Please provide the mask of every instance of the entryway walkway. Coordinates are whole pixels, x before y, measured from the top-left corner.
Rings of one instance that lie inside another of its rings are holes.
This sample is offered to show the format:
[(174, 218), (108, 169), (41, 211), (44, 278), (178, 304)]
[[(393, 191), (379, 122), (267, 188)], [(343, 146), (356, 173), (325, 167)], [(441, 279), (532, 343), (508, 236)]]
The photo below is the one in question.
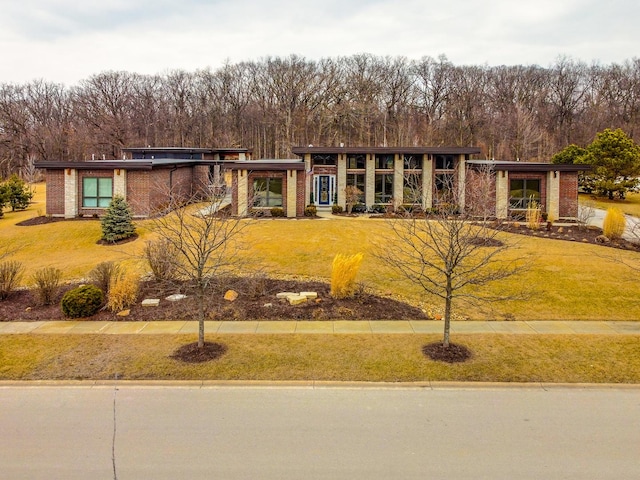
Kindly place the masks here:
[[(443, 330), (443, 321), (429, 321), (418, 320), (414, 321), (205, 321), (205, 329), (208, 334), (440, 334)], [(188, 334), (197, 333), (199, 324), (195, 321), (155, 321), (143, 322), (121, 321), (40, 321), (36, 322), (0, 322), (0, 334)], [(589, 334), (640, 335), (640, 322), (604, 321), (456, 321), (451, 323), (451, 334)]]

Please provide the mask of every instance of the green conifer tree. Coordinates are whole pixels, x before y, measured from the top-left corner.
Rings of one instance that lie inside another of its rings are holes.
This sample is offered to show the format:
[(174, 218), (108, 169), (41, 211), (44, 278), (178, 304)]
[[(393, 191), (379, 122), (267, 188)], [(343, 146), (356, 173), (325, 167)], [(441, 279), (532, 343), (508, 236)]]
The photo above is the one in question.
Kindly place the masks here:
[(132, 219), (132, 213), (130, 207), (122, 196), (116, 195), (110, 203), (101, 222), (103, 235), (102, 240), (112, 243), (129, 238), (135, 234), (135, 228)]

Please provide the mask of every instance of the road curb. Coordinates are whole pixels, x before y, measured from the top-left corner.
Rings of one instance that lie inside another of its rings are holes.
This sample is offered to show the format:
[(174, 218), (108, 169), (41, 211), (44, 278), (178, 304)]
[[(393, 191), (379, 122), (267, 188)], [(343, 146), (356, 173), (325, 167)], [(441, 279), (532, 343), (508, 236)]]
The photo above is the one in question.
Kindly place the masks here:
[(278, 381), (258, 380), (184, 380), (180, 381), (168, 380), (0, 380), (0, 388), (23, 387), (71, 387), (92, 388), (113, 387), (124, 388), (128, 387), (143, 388), (295, 388), (318, 389), (412, 389), (437, 390), (466, 389), (538, 389), (544, 390), (559, 389), (619, 389), (640, 390), (640, 383), (636, 384), (622, 383), (557, 383), (535, 382), (476, 382), (442, 381), (394, 382), (319, 381), (307, 380)]

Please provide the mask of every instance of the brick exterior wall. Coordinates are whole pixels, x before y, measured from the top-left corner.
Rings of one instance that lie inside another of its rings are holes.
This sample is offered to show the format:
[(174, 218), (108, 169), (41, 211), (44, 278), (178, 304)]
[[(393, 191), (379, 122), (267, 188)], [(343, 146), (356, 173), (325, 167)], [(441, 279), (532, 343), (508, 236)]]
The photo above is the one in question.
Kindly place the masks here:
[(65, 170), (46, 170), (45, 178), (46, 184), (46, 214), (54, 216), (64, 216), (65, 190), (64, 191), (65, 182), (64, 180)]
[(560, 218), (574, 218), (578, 216), (578, 176), (577, 172), (560, 172), (560, 191), (559, 212)]
[(296, 216), (300, 217), (304, 215), (304, 211), (308, 201), (309, 197), (308, 193), (306, 190), (306, 182), (305, 180), (306, 176), (304, 171), (298, 171), (297, 175), (296, 184)]
[(134, 217), (146, 217), (151, 214), (150, 201), (150, 193), (151, 189), (150, 184), (150, 171), (133, 171), (127, 171), (127, 201), (131, 207)]

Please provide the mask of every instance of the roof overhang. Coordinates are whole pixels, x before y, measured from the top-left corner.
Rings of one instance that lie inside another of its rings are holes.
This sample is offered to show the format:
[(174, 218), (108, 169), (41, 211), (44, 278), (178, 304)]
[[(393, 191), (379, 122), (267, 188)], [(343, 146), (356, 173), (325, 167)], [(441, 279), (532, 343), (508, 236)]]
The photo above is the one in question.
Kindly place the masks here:
[(298, 159), (292, 159), (280, 160), (274, 159), (272, 160), (250, 160), (225, 162), (225, 167), (235, 170), (265, 171), (269, 170), (274, 171), (303, 170), (305, 169), (305, 165), (303, 161)]
[(551, 171), (568, 172), (575, 172), (591, 170), (593, 168), (589, 165), (561, 164), (556, 164), (541, 162), (529, 162), (507, 161), (485, 160), (467, 160), (467, 165), (474, 167), (478, 167), (487, 166), (497, 171), (524, 172), (547, 172)]
[(482, 153), (480, 147), (409, 147), (405, 146), (391, 147), (318, 147), (312, 146), (304, 147), (300, 146), (291, 148), (293, 153), (300, 156), (307, 154), (381, 154), (424, 154), (467, 155), (473, 155)]

